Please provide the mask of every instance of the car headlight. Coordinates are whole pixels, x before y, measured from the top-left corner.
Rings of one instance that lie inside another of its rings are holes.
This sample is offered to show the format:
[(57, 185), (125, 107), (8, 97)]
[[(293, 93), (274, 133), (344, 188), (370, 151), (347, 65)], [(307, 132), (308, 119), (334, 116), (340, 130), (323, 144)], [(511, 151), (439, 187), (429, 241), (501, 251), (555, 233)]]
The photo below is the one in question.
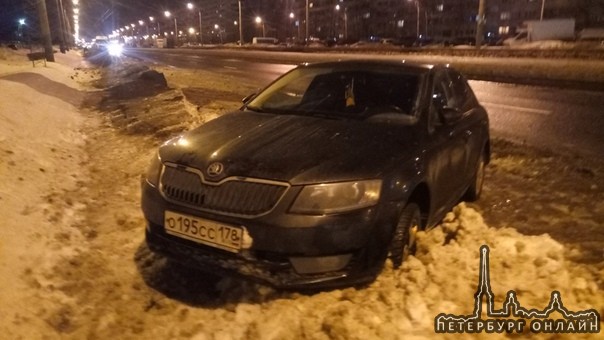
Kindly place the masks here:
[(291, 208), (290, 212), (294, 213), (320, 215), (327, 214), (339, 213), (367, 207), (374, 205), (379, 201), (382, 182), (381, 180), (367, 180), (363, 181), (357, 181), (312, 185), (306, 186), (302, 189)]
[(123, 49), (121, 44), (115, 43), (110, 43), (107, 47), (108, 52), (110, 56), (117, 57), (121, 56), (122, 52)]
[(157, 187), (159, 183), (159, 179), (162, 168), (162, 164), (161, 159), (159, 155), (159, 151), (153, 157), (149, 166), (146, 173), (146, 180), (151, 184), (156, 187)]

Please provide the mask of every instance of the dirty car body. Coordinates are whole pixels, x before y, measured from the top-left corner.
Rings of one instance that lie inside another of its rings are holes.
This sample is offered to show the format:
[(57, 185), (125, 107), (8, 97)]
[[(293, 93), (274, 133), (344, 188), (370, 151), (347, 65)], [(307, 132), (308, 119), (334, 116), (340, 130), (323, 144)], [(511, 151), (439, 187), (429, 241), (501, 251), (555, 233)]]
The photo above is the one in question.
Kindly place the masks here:
[(397, 265), (412, 250), (414, 232), (434, 226), (464, 196), (475, 199), (480, 193), (484, 169), (489, 160), (489, 130), (487, 114), (462, 76), (451, 67), (398, 62), (346, 61), (302, 65), (282, 76), (258, 94), (247, 100), (239, 111), (226, 114), (165, 143), (159, 149), (142, 181), (142, 208), (147, 221), (146, 240), (151, 250), (205, 270), (241, 275), (283, 288), (324, 288), (363, 284), (375, 279), (388, 257), (395, 255)]

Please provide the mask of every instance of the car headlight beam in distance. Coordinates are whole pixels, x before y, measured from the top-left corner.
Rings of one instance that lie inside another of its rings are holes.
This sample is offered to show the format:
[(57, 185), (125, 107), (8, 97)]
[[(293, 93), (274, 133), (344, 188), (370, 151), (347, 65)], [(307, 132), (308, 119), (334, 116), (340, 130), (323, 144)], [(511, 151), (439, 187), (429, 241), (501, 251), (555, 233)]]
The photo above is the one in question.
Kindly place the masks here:
[(345, 212), (372, 206), (377, 204), (380, 196), (382, 180), (365, 180), (363, 181), (356, 181), (310, 185), (305, 186), (301, 191), (290, 209), (290, 213), (318, 215), (331, 214)]
[(122, 54), (123, 48), (121, 44), (117, 42), (112, 42), (107, 45), (107, 50), (109, 55), (113, 57), (120, 57)]

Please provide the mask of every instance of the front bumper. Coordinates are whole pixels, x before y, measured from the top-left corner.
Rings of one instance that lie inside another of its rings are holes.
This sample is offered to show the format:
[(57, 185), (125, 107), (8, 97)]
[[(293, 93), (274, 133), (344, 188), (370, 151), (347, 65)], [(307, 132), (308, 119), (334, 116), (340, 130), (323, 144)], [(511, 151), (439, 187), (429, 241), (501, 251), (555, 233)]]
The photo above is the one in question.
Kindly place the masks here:
[[(150, 249), (186, 264), (208, 271), (231, 275), (243, 276), (278, 288), (299, 289), (322, 289), (365, 284), (374, 280), (379, 273), (386, 257), (386, 250), (391, 237), (399, 206), (393, 203), (382, 206), (369, 208), (347, 214), (327, 216), (308, 216), (285, 214), (284, 210), (277, 209), (268, 215), (251, 219), (247, 219), (209, 214), (171, 203), (165, 200), (153, 186), (143, 180), (142, 185), (142, 208), (147, 220), (146, 239)], [(245, 226), (254, 241), (251, 248), (232, 253), (167, 234), (163, 226), (164, 213), (167, 209), (229, 224)], [(301, 270), (301, 266), (320, 266), (325, 263), (326, 268), (310, 268), (310, 270)], [(325, 269), (334, 265), (332, 260), (339, 261), (343, 265), (335, 265), (336, 270)]]

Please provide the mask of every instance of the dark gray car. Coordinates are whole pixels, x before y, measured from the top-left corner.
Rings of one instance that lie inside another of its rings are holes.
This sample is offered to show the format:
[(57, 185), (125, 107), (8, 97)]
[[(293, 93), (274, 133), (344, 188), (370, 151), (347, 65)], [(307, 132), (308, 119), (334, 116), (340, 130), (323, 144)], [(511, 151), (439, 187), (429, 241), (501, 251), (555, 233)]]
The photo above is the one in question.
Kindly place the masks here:
[(282, 76), (262, 91), (246, 101), (240, 110), (220, 117), (165, 143), (159, 150), (142, 182), (142, 208), (147, 221), (146, 238), (150, 249), (206, 270), (243, 275), (278, 287), (299, 288), (333, 287), (371, 282), (378, 275), (385, 260), (390, 258), (397, 267), (413, 252), (416, 231), (434, 226), (461, 198), (476, 199), (481, 191), (485, 168), (490, 156), (488, 116), (464, 78), (451, 67), (397, 62), (345, 61), (300, 66)]

